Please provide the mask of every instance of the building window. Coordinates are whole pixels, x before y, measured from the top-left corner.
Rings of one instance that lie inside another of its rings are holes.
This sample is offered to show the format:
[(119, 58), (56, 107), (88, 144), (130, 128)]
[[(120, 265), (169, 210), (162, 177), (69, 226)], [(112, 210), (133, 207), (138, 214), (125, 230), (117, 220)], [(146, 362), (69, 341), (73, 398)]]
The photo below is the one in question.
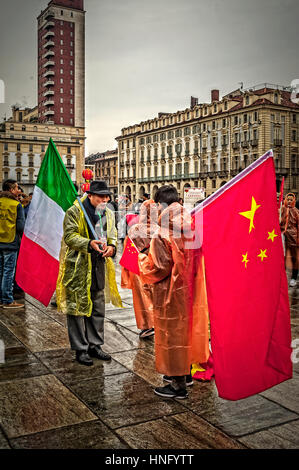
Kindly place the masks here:
[(64, 92), (63, 88), (61, 88), (60, 91), (61, 94), (65, 93)]
[(63, 30), (60, 30), (60, 35), (63, 35)]
[(235, 116), (234, 119), (234, 125), (238, 125), (238, 116)]
[(296, 130), (292, 130), (292, 142), (296, 142), (297, 138), (297, 135)]
[(61, 16), (63, 16), (63, 10), (61, 10)]
[(247, 95), (245, 101), (247, 106), (248, 104), (249, 106), (249, 96)]
[(67, 147), (67, 153), (70, 154), (71, 154), (71, 147)]
[(29, 146), (29, 151), (32, 152), (33, 152), (33, 146), (31, 143)]
[(279, 94), (275, 93), (274, 98), (274, 103), (277, 104), (278, 104), (278, 95)]
[(21, 182), (21, 173), (19, 172), (17, 172), (17, 182)]
[(292, 117), (292, 121), (295, 125), (297, 121), (297, 117), (296, 114), (293, 114)]
[(60, 68), (60, 73), (63, 74), (64, 73), (62, 68), (61, 70)]
[(63, 78), (61, 78), (60, 81), (61, 84), (63, 84)]
[(60, 113), (63, 113), (63, 107), (60, 108)]
[(21, 147), (19, 143), (17, 145), (17, 151), (20, 151), (21, 149)]
[(63, 103), (64, 99), (63, 101), (63, 98), (60, 98), (60, 103)]
[(14, 125), (10, 125), (10, 130), (14, 130)]
[(243, 122), (246, 123), (247, 123), (247, 114), (244, 114), (243, 118)]
[(258, 119), (258, 113), (256, 110), (254, 113), (254, 121), (256, 122)]
[(60, 45), (63, 45), (63, 40), (60, 40)]

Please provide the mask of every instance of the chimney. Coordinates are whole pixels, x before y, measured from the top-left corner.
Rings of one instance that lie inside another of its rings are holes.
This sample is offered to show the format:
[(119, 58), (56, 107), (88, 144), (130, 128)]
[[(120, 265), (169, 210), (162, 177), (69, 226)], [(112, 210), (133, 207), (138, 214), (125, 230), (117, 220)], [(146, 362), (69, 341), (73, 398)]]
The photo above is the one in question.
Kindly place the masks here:
[(219, 91), (218, 89), (215, 89), (211, 90), (211, 101), (212, 103), (216, 101), (219, 101)]
[(199, 105), (198, 104), (198, 98), (191, 96), (191, 104), (190, 106), (192, 110), (195, 106)]

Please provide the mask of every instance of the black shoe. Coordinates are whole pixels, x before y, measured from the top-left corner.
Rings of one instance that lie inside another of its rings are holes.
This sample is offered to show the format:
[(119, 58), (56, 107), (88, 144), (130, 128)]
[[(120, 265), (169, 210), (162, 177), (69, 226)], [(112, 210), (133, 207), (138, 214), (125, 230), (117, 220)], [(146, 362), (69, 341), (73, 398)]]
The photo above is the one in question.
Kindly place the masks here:
[(90, 356), (98, 359), (106, 361), (110, 361), (111, 360), (111, 356), (103, 351), (100, 346), (93, 346), (89, 348), (88, 352)]
[[(186, 375), (186, 386), (192, 386), (193, 384), (192, 375), (190, 374), (191, 375)], [(172, 382), (173, 377), (171, 376), (164, 375), (163, 378), (164, 381), (170, 383)]]
[(85, 351), (76, 351), (76, 359), (80, 364), (88, 366), (92, 366), (93, 364), (93, 362), (91, 358), (87, 352)]
[(163, 387), (158, 387), (153, 390), (155, 394), (165, 398), (170, 398), (185, 399), (188, 397), (188, 393), (186, 389), (182, 389), (176, 390), (170, 385), (167, 385)]

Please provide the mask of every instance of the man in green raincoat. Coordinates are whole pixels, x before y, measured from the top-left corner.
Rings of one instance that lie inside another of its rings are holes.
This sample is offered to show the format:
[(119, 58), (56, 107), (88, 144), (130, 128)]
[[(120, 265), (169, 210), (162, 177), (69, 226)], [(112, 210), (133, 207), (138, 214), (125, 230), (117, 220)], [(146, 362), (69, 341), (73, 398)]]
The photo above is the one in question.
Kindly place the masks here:
[(98, 236), (99, 240), (95, 240), (86, 220), (83, 210), (77, 201), (67, 210), (64, 220), (64, 232), (60, 256), (60, 267), (56, 290), (58, 310), (67, 314), (68, 331), (71, 348), (76, 351), (76, 359), (79, 363), (88, 366), (93, 364), (92, 357), (102, 360), (110, 360), (111, 356), (103, 351), (101, 347), (104, 342), (104, 330), (105, 302), (111, 302), (120, 308), (122, 304), (116, 285), (114, 266), (111, 258), (116, 254), (117, 234), (113, 212), (106, 205), (109, 199), (110, 191), (104, 181), (92, 181), (88, 193), (81, 200), (86, 213)]

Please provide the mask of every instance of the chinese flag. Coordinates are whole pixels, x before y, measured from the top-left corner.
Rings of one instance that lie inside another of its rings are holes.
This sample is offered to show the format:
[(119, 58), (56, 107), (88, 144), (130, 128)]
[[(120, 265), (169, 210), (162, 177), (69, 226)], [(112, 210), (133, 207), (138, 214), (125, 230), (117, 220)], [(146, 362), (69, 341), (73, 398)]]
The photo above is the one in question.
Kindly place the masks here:
[(276, 194), (275, 175), (272, 151), (269, 151), (206, 200), (195, 212), (195, 217), (203, 209), (203, 254), (205, 259), (207, 292), (211, 331), (211, 341), (215, 372), (215, 381), (220, 397), (231, 400), (241, 399), (263, 391), (292, 377), (290, 316), (287, 280), (284, 265), (283, 249), (279, 225)]
[(132, 240), (128, 237), (125, 244), (123, 254), (120, 260), (119, 264), (130, 271), (134, 273), (139, 275), (140, 273), (138, 263), (138, 256), (139, 252), (136, 247)]

